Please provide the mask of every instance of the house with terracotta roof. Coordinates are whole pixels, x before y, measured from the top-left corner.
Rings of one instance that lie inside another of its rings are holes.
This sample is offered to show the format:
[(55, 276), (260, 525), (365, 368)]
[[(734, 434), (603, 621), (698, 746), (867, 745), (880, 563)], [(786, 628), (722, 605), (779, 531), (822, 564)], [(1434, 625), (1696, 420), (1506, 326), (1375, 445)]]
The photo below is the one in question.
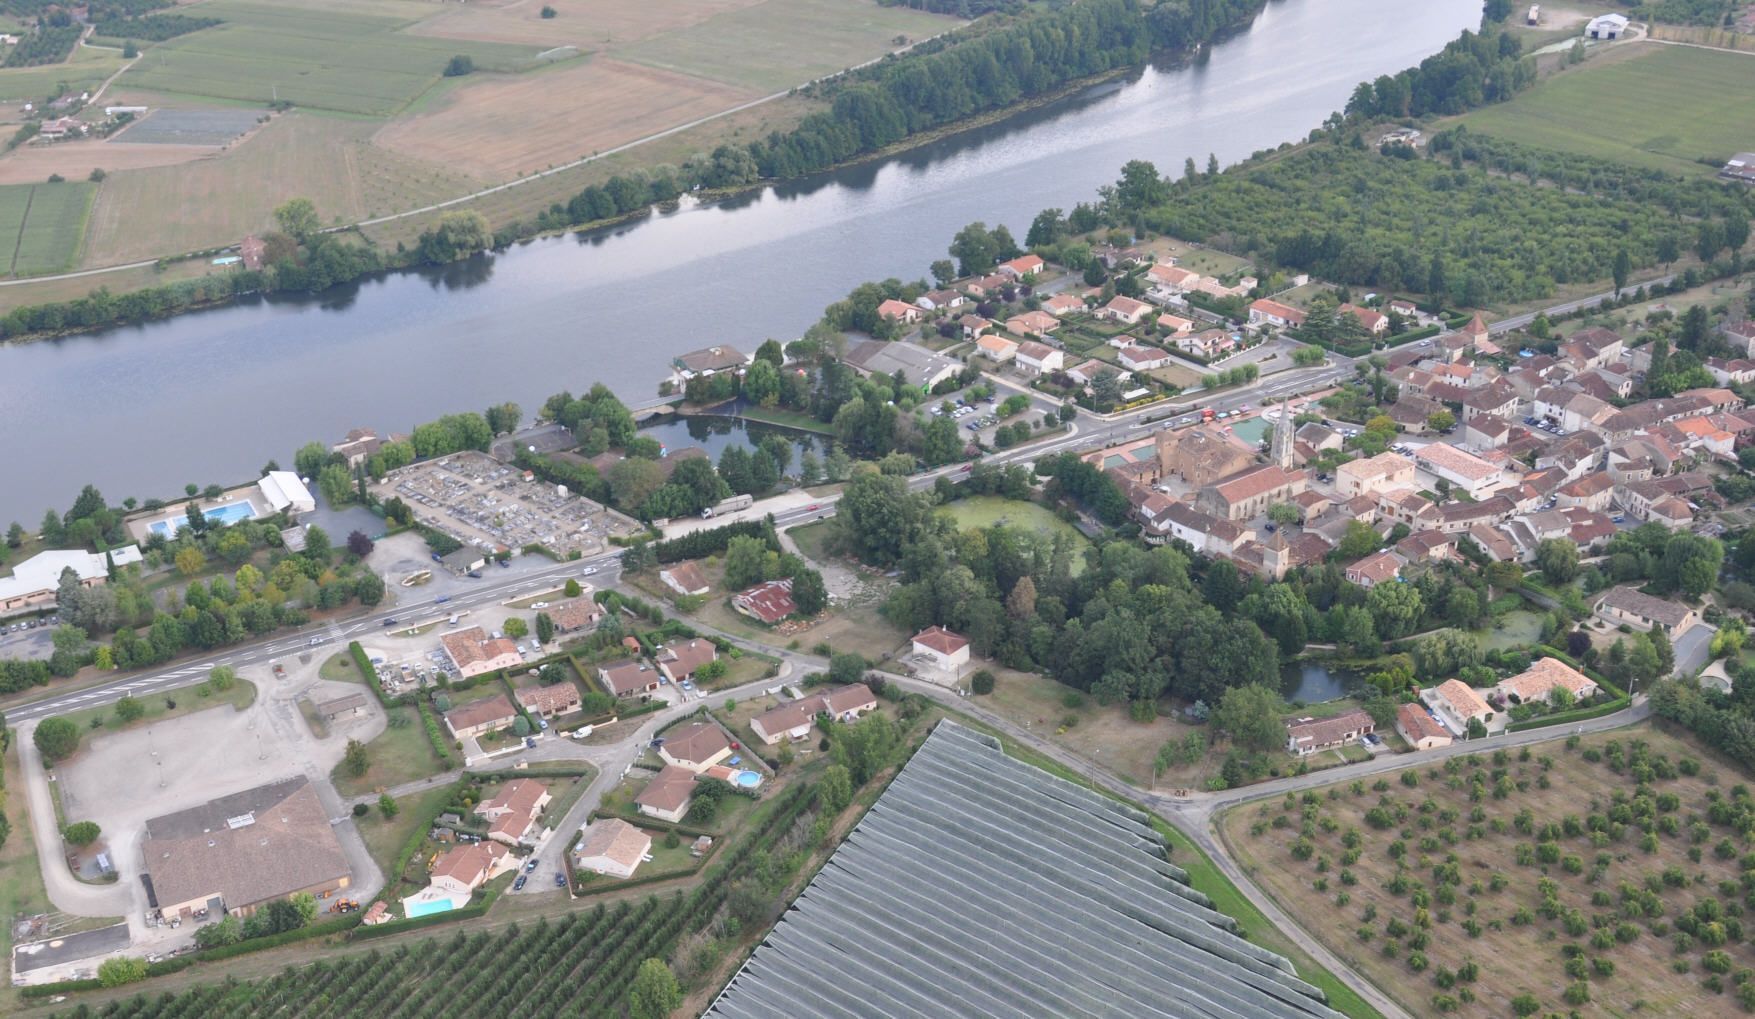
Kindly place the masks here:
[(504, 638), (489, 638), (482, 628), (477, 626), (445, 634), (439, 639), (442, 647), (461, 676), (467, 678), (521, 665), (523, 659), (514, 642)]
[(1495, 690), (1508, 704), (1548, 703), (1552, 698), (1556, 689), (1566, 689), (1575, 702), (1587, 699), (1598, 693), (1598, 685), (1582, 673), (1556, 658), (1545, 657), (1536, 660), (1527, 670), (1497, 683)]
[(665, 763), (682, 767), (698, 774), (732, 756), (733, 748), (723, 729), (711, 722), (692, 722), (664, 732), (664, 741), (658, 748), (659, 756)]
[(1041, 302), (1041, 310), (1057, 317), (1083, 312), (1086, 307), (1085, 302), (1077, 296), (1067, 293), (1061, 293), (1050, 296)]
[(666, 765), (650, 779), (640, 794), (635, 797), (634, 802), (639, 813), (673, 823), (679, 823), (687, 813), (692, 801), (696, 772), (674, 765)]
[(681, 596), (699, 596), (707, 594), (710, 590), (710, 585), (698, 562), (686, 561), (674, 564), (660, 571), (659, 576), (661, 582)]
[(1443, 443), (1431, 443), (1414, 450), (1413, 459), (1421, 472), (1436, 481), (1442, 480), (1474, 499), (1484, 499), (1504, 483), (1504, 473), (1501, 468), (1480, 457), (1454, 446)]
[(642, 661), (634, 660), (600, 666), (598, 672), (600, 680), (607, 691), (616, 697), (629, 697), (647, 694), (657, 691), (661, 685), (660, 674), (653, 668)]
[(1193, 332), (1196, 323), (1190, 319), (1164, 312), (1157, 317), (1156, 322), (1159, 327), (1167, 330), (1171, 338), (1180, 338), (1188, 336)]
[(1415, 482), (1416, 470), (1414, 463), (1402, 455), (1392, 452), (1385, 452), (1363, 460), (1356, 460), (1341, 464), (1335, 471), (1335, 487), (1342, 497), (1351, 497), (1363, 494), (1375, 497), (1377, 493), (1404, 488), (1411, 488)]
[(1421, 690), (1420, 698), (1455, 736), (1465, 736), (1470, 721), (1480, 721), (1490, 733), (1504, 729), (1506, 721), (1502, 714), (1496, 712), (1476, 691), (1458, 679), (1449, 679), (1434, 687)]
[(516, 867), (516, 860), (503, 844), (492, 841), (456, 845), (443, 853), (434, 861), (429, 873), (429, 885), (416, 894), (403, 898), (404, 916), (411, 918), (461, 908), (467, 905), (472, 893), (496, 876)]
[(773, 745), (784, 739), (801, 740), (806, 738), (818, 715), (826, 715), (838, 721), (851, 721), (877, 707), (876, 697), (864, 683), (847, 685), (822, 693), (814, 694), (788, 702), (753, 718), (750, 724), (753, 731), (766, 745)]
[(987, 319), (978, 315), (966, 314), (957, 319), (964, 339), (975, 339), (985, 334), (993, 329), (993, 323)]
[(516, 690), (517, 700), (528, 712), (542, 718), (550, 718), (581, 710), (582, 698), (577, 686), (568, 680), (558, 683)]
[(1118, 295), (1102, 307), (1097, 313), (1099, 317), (1132, 325), (1139, 323), (1151, 309), (1150, 305), (1133, 298)]
[(921, 316), (921, 308), (896, 299), (888, 299), (878, 304), (877, 313), (881, 319), (911, 324), (919, 321)]
[(1060, 320), (1053, 315), (1043, 311), (1026, 311), (1008, 319), (1005, 324), (1006, 331), (1018, 336), (1027, 337), (1048, 335), (1060, 327)]
[(995, 334), (982, 335), (975, 343), (982, 356), (997, 364), (1002, 364), (1010, 361), (1014, 358), (1019, 347), (1018, 342), (1006, 337)]
[(1453, 741), (1451, 734), (1430, 712), (1422, 703), (1405, 703), (1398, 708), (1395, 729), (1414, 751), (1435, 749), (1450, 745)]
[(1251, 326), (1270, 326), (1282, 328), (1303, 326), (1306, 316), (1305, 312), (1280, 302), (1265, 298), (1260, 298), (1251, 303), (1248, 310), (1248, 321)]
[(494, 695), (453, 708), (444, 714), (444, 720), (453, 737), (460, 740), (474, 737), (511, 727), (520, 714), (503, 693)]
[(1147, 268), (1145, 275), (1152, 287), (1170, 294), (1180, 294), (1197, 288), (1204, 278), (1198, 273), (1172, 265), (1160, 263)]
[(1345, 303), (1338, 306), (1338, 312), (1351, 315), (1355, 318), (1368, 334), (1375, 337), (1385, 335), (1389, 328), (1389, 321), (1386, 315), (1373, 310), (1349, 303)]
[(501, 787), (492, 799), (481, 802), (473, 813), (489, 822), (489, 838), (509, 846), (518, 846), (528, 840), (542, 813), (552, 798), (545, 786), (533, 780), (520, 778), (512, 780)]
[(1360, 709), (1327, 718), (1302, 718), (1287, 721), (1287, 751), (1296, 756), (1306, 756), (1325, 750), (1352, 744), (1375, 731), (1375, 723), (1371, 715)]
[(915, 634), (911, 641), (913, 655), (923, 656), (936, 668), (946, 671), (953, 671), (969, 663), (970, 657), (970, 644), (967, 638), (939, 626), (934, 626)]
[(619, 819), (606, 817), (588, 826), (584, 831), (584, 837), (574, 852), (574, 868), (620, 878), (631, 878), (650, 852), (651, 838), (647, 833)]
[(1616, 626), (1624, 624), (1636, 629), (1648, 631), (1659, 626), (1672, 641), (1701, 621), (1694, 609), (1682, 603), (1652, 596), (1629, 587), (1619, 586), (1612, 588), (1598, 596), (1593, 611), (1600, 617)]
[(659, 669), (671, 682), (676, 683), (692, 679), (698, 670), (717, 659), (718, 655), (717, 647), (710, 641), (703, 638), (696, 638), (684, 641), (674, 641), (659, 648), (656, 657)]
[(1132, 371), (1146, 371), (1163, 367), (1171, 363), (1172, 359), (1168, 353), (1158, 348), (1142, 346), (1126, 346), (1117, 350), (1116, 355), (1117, 362)]
[(788, 578), (767, 581), (749, 588), (733, 597), (733, 606), (736, 611), (771, 626), (797, 613), (798, 608), (792, 596), (792, 580)]
[(952, 289), (942, 289), (927, 292), (916, 299), (915, 305), (926, 311), (946, 311), (960, 307), (968, 302), (967, 297), (960, 292)]
[(1026, 254), (999, 264), (996, 268), (997, 272), (1018, 280), (1041, 273), (1046, 265), (1043, 259), (1033, 254)]
[(1406, 564), (1404, 557), (1393, 550), (1383, 550), (1372, 554), (1354, 563), (1346, 568), (1345, 575), (1347, 581), (1367, 589), (1381, 583), (1393, 581), (1399, 577), (1400, 571)]
[(1015, 357), (1015, 362), (1020, 369), (1033, 374), (1042, 374), (1063, 370), (1065, 363), (1065, 356), (1063, 351), (1039, 342), (1027, 341), (1019, 344)]
[(544, 611), (554, 624), (557, 632), (566, 633), (581, 631), (594, 627), (604, 614), (602, 607), (589, 598), (582, 597), (567, 600), (554, 604)]
[(1602, 512), (1609, 507), (1613, 492), (1613, 480), (1605, 471), (1587, 474), (1561, 487), (1555, 494), (1556, 504), (1560, 507), (1579, 507), (1595, 512)]

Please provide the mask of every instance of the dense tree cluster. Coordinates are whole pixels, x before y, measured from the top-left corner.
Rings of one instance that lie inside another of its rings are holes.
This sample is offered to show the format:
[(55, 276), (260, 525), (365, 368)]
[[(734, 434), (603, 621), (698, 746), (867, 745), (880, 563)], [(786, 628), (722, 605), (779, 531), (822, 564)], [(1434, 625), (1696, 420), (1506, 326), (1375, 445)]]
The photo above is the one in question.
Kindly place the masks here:
[(1484, 105), (1504, 101), (1533, 84), (1536, 77), (1535, 61), (1520, 59), (1521, 45), (1517, 38), (1502, 29), (1492, 28), (1477, 34), (1467, 31), (1416, 67), (1357, 85), (1345, 109), (1349, 116), (1398, 118), (1457, 114)]

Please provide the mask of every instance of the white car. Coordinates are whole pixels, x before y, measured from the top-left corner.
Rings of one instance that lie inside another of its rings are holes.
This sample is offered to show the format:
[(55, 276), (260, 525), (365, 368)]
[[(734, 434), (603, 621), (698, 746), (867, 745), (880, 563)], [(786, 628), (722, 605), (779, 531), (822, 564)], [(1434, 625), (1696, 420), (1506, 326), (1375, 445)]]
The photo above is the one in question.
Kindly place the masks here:
[(544, 601), (533, 602), (531, 606), (534, 609), (544, 609), (549, 607), (549, 602)]
[(582, 575), (587, 576), (595, 575), (598, 571), (597, 567), (593, 566), (587, 566), (582, 570)]

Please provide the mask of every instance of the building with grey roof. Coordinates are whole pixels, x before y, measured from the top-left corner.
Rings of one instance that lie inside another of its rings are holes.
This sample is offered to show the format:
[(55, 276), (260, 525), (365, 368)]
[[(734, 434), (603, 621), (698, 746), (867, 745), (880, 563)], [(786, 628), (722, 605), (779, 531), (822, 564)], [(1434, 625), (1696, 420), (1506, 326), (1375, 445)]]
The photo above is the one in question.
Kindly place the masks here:
[(899, 341), (865, 340), (849, 345), (843, 360), (863, 374), (893, 376), (900, 371), (908, 383), (929, 391), (940, 382), (958, 375), (964, 366), (956, 360), (915, 345)]
[(940, 724), (706, 1011), (717, 1019), (768, 1019), (775, 1016), (849, 1017), (1076, 1016), (1276, 1017), (1335, 1016), (1317, 988), (1299, 978), (1288, 961), (1241, 938), (1234, 920), (1218, 912), (1167, 857), (1163, 840), (1138, 810), (1006, 756), (996, 740), (947, 720)]

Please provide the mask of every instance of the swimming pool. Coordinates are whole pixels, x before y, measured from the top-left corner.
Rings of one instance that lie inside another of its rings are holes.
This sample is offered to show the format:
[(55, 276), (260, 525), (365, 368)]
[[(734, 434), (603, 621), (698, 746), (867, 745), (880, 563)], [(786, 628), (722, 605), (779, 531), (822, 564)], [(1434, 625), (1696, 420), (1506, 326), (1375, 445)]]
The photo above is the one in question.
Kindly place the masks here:
[(746, 789), (753, 789), (759, 786), (763, 777), (758, 773), (746, 770), (741, 770), (734, 777), (734, 782), (738, 787)]
[[(258, 516), (257, 510), (253, 503), (246, 499), (205, 510), (202, 514), (210, 524), (229, 525), (240, 521), (253, 519)], [(149, 530), (171, 539), (188, 521), (185, 514), (151, 524)]]

